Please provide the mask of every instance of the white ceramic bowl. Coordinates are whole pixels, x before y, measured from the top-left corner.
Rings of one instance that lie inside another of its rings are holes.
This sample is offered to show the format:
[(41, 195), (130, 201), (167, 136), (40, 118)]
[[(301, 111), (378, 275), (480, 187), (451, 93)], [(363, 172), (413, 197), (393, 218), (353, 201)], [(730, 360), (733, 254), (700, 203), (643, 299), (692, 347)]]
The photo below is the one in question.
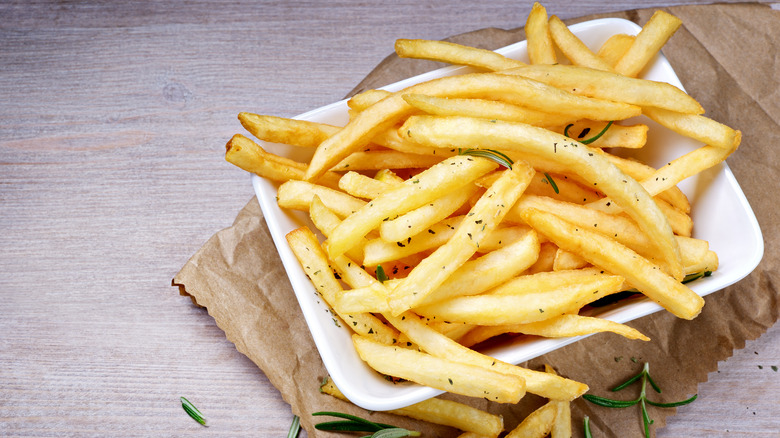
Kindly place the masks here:
[[(275, 200), (277, 184), (252, 175), (252, 182), (269, 228), (323, 362), (335, 383), (352, 402), (368, 410), (388, 410), (406, 406), (437, 395), (442, 391), (407, 382), (395, 384), (388, 381), (368, 367), (358, 356), (351, 343), (349, 329), (336, 325), (326, 305), (315, 297), (315, 291), (286, 242), (285, 234), (303, 225), (308, 225), (314, 230), (306, 215), (280, 209)], [(737, 182), (726, 164), (722, 164), (682, 182), (679, 186), (691, 201), (695, 237), (709, 241), (711, 249), (718, 253), (720, 262), (719, 269), (709, 277), (690, 283), (691, 288), (701, 296), (710, 294), (736, 282), (750, 273), (758, 264), (763, 254), (763, 241), (757, 221)], [(656, 168), (702, 145), (676, 134), (642, 117), (641, 122), (651, 125), (647, 146), (637, 152), (641, 160)], [(519, 338), (484, 352), (504, 361), (516, 364), (536, 357), (576, 341), (584, 337), (540, 340)], [(571, 30), (593, 50), (597, 50), (610, 36), (620, 33), (635, 34), (641, 29), (635, 24), (624, 19), (599, 19), (570, 26)], [(617, 304), (596, 309), (592, 315), (623, 323), (663, 309), (646, 298), (624, 300)], [(296, 118), (342, 126), (348, 121), (346, 99), (304, 114)], [(665, 82), (683, 88), (668, 61), (660, 54), (642, 74), (645, 79)], [(395, 91), (423, 81), (473, 71), (465, 67), (447, 67), (398, 82), (384, 88)], [(302, 161), (310, 158), (312, 151), (282, 145), (264, 144), (270, 151)], [(526, 42), (521, 42), (496, 50), (509, 57), (527, 61)]]

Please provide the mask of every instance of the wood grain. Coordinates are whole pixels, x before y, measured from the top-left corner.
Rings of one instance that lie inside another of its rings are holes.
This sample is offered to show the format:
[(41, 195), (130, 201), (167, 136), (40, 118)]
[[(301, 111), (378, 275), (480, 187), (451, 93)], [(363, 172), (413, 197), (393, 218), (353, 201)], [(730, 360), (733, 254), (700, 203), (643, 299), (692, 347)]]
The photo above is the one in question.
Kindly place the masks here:
[[(171, 278), (208, 237), (229, 224), (253, 193), (246, 174), (223, 161), (223, 145), (240, 127), (235, 116), (240, 110), (291, 116), (342, 98), (391, 51), (395, 38), (441, 38), (485, 27), (513, 28), (522, 26), (532, 3), (503, 0), (490, 2), (374, 1), (357, 2), (103, 2), (6, 1), (0, 4), (0, 215), (0, 291), (4, 300), (0, 308), (0, 435), (9, 436), (284, 436), (291, 420), (290, 409), (260, 371), (230, 344), (205, 311), (195, 307), (170, 286)], [(770, 367), (780, 365), (780, 330), (776, 327), (738, 352), (701, 386), (700, 401), (681, 410), (657, 436), (768, 436), (778, 430), (780, 374)], [(545, 1), (548, 11), (563, 18), (650, 5), (644, 1)], [(210, 418), (209, 430), (188, 419), (177, 402), (184, 394)], [(689, 2), (657, 2), (666, 6)]]

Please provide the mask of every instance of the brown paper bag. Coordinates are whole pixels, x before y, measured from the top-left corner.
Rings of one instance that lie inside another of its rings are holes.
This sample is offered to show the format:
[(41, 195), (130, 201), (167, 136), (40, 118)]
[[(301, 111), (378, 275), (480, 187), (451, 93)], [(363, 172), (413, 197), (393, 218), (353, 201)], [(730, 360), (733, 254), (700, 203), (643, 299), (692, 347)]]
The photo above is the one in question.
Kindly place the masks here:
[[(607, 389), (639, 371), (643, 361), (651, 362), (653, 377), (664, 387), (662, 402), (688, 398), (721, 361), (772, 326), (778, 320), (778, 284), (780, 220), (775, 213), (779, 187), (780, 167), (776, 145), (780, 143), (780, 77), (771, 55), (780, 45), (780, 13), (760, 4), (678, 6), (666, 10), (682, 19), (684, 24), (663, 50), (689, 93), (705, 106), (709, 117), (743, 130), (743, 145), (728, 161), (755, 212), (765, 236), (765, 255), (759, 267), (742, 282), (708, 296), (702, 314), (693, 321), (682, 321), (663, 311), (640, 319), (630, 324), (652, 338), (652, 342), (630, 341), (612, 334), (596, 335), (523, 364), (536, 370), (548, 362), (564, 376), (587, 383), (593, 392), (604, 395)], [(312, 412), (324, 410), (347, 412), (378, 421), (420, 430), (427, 436), (457, 436), (457, 431), (381, 413), (371, 413), (318, 392), (318, 383), (326, 374), (255, 199), (251, 200), (237, 217), (233, 225), (212, 237), (176, 275), (172, 283), (206, 309), (236, 348), (259, 366), (293, 409), (312, 438), (323, 434), (313, 428)], [(637, 413), (597, 407), (580, 399), (573, 403), (574, 436), (582, 436), (581, 418), (588, 414), (596, 437), (640, 436), (642, 425)], [(427, 61), (402, 60), (393, 55), (381, 63), (352, 93), (388, 84), (440, 66)], [(455, 396), (443, 395), (504, 416), (507, 431), (545, 401), (530, 394), (517, 405), (508, 406)], [(523, 30), (486, 29), (450, 38), (455, 42), (493, 49), (525, 39)], [(568, 24), (607, 16), (626, 18), (643, 25), (654, 11), (647, 9), (572, 19)], [(675, 409), (654, 410), (654, 429), (662, 427)]]

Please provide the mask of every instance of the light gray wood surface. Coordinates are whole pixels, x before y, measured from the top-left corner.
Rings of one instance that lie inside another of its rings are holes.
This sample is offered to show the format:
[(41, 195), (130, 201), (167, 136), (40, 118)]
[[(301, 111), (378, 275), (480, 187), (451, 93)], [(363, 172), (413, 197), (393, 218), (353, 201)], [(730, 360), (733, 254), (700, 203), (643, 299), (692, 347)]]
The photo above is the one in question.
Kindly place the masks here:
[[(0, 346), (0, 436), (285, 436), (292, 417), (290, 409), (260, 371), (230, 344), (205, 311), (194, 307), (169, 284), (174, 274), (212, 234), (228, 225), (253, 194), (247, 174), (223, 161), (224, 142), (241, 129), (235, 114), (246, 111), (292, 116), (342, 98), (391, 51), (395, 38), (441, 38), (486, 27), (513, 28), (523, 25), (532, 2), (500, 0), (490, 2), (409, 0), (390, 2), (376, 0), (355, 2), (34, 2), (8, 1), (0, 3)], [(780, 373), (770, 367), (780, 365), (780, 328), (776, 326), (721, 365), (700, 388), (700, 400), (679, 410), (659, 436), (768, 436), (780, 422)], [(601, 12), (690, 2), (592, 1), (569, 2), (545, 1), (549, 12), (567, 18)], [(185, 395), (205, 412), (213, 426), (206, 430), (188, 418), (179, 405), (178, 396)]]

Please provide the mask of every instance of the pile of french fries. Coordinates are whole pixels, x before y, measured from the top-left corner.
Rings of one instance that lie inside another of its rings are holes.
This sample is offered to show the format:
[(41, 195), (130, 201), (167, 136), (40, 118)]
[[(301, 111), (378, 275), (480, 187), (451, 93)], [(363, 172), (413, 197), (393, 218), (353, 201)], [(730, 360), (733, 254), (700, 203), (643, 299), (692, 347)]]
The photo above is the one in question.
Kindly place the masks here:
[[(476, 67), (480, 72), (433, 79), (396, 92), (369, 90), (348, 100), (350, 120), (344, 127), (249, 113), (238, 114), (241, 124), (260, 141), (316, 149), (310, 162), (302, 163), (268, 152), (248, 137), (237, 134), (227, 144), (226, 161), (278, 183), (278, 206), (307, 212), (324, 241), (306, 226), (287, 234), (287, 241), (316, 289), (353, 335), (353, 343), (361, 358), (379, 373), (447, 391), (503, 403), (515, 403), (528, 392), (550, 399), (553, 413), (588, 390), (587, 385), (547, 372), (528, 370), (487, 356), (470, 348), (500, 334), (517, 333), (554, 338), (612, 331), (632, 339), (649, 339), (629, 326), (579, 314), (582, 308), (598, 299), (629, 289), (640, 292), (678, 317), (691, 320), (700, 312), (705, 301), (682, 282), (687, 275), (717, 270), (718, 258), (705, 241), (692, 238), (691, 206), (677, 183), (725, 160), (740, 145), (740, 132), (702, 115), (705, 111), (697, 101), (673, 85), (636, 78), (681, 24), (679, 18), (657, 11), (637, 36), (614, 35), (595, 54), (558, 19), (536, 3), (526, 23), (529, 64), (489, 51), (440, 41), (397, 40), (397, 55)], [(611, 154), (612, 148), (643, 148), (647, 140), (648, 125), (623, 122), (641, 115), (705, 145), (658, 169)], [(498, 436), (503, 426), (461, 429), (482, 436)]]

